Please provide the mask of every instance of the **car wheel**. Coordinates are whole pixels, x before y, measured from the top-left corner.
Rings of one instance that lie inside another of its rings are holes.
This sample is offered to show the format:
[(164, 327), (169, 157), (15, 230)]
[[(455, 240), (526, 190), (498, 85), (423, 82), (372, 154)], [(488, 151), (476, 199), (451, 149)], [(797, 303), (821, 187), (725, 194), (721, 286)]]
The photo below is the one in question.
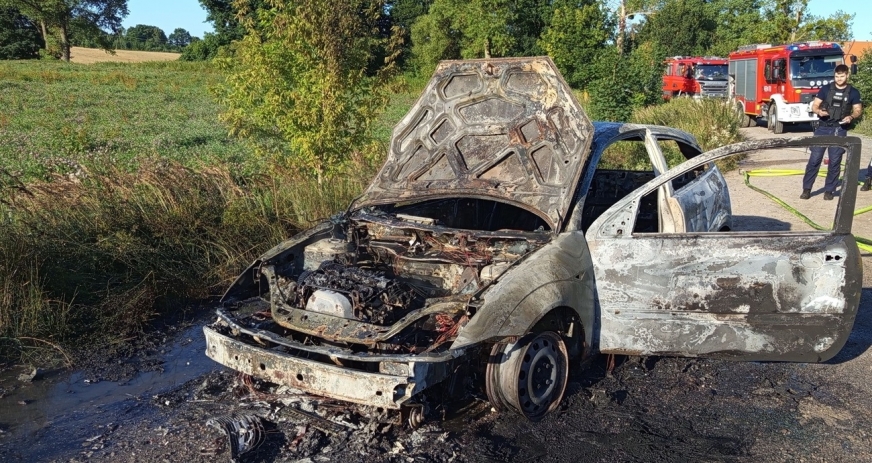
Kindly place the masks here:
[(769, 123), (770, 129), (776, 134), (782, 134), (784, 131), (784, 124), (780, 121), (778, 119), (776, 106), (774, 104), (770, 106), (769, 117)]
[(561, 336), (551, 330), (536, 334), (528, 334), (514, 343), (500, 343), (493, 347), (486, 374), (487, 394), (493, 406), (499, 410), (510, 409), (524, 416), (531, 421), (538, 421), (557, 407), (562, 399), (567, 384), (569, 359), (567, 349)]

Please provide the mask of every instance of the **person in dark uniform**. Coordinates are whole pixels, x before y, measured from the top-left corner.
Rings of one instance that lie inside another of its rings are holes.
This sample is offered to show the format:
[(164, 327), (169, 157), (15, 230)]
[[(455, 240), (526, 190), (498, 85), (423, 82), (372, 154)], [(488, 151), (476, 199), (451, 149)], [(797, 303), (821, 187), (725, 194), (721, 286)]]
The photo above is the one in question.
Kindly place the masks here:
[[(848, 128), (853, 121), (862, 115), (862, 103), (859, 91), (847, 83), (849, 70), (846, 65), (840, 64), (834, 70), (834, 81), (821, 87), (812, 104), (812, 111), (817, 114), (820, 120), (819, 126), (814, 130), (814, 136), (846, 136)], [(811, 195), (811, 190), (819, 171), (825, 151), (828, 150), (829, 162), (824, 189), (823, 199), (832, 201), (839, 178), (841, 167), (841, 161), (845, 149), (838, 147), (811, 146), (810, 155), (803, 179), (803, 191), (799, 198), (808, 200)]]

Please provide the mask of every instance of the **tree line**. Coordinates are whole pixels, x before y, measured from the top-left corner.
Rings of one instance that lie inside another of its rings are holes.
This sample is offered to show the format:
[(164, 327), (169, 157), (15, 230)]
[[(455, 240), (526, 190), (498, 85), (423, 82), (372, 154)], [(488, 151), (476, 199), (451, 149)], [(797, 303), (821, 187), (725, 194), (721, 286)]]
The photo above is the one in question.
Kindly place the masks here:
[(127, 0), (0, 0), (0, 59), (29, 59), (43, 57), (54, 57), (69, 61), (71, 46), (79, 46), (105, 49), (109, 51), (116, 49), (180, 52), (192, 42), (199, 40), (183, 28), (177, 28), (168, 36), (158, 26), (138, 25), (126, 29), (121, 26), (122, 19), (128, 15)]
[(827, 18), (807, 14), (808, 0), (352, 0), (346, 3), (329, 0), (200, 0), (216, 29), (199, 43), (190, 45), (183, 55), (184, 59), (215, 59), (229, 76), (218, 94), (226, 109), (221, 117), (234, 134), (254, 141), (258, 154), (289, 163), (319, 178), (341, 171), (344, 162), (352, 157), (366, 156), (372, 117), (391, 95), (389, 74), (400, 72), (428, 77), (440, 60), (513, 56), (550, 55), (569, 84), (579, 92), (593, 118), (626, 122), (637, 108), (661, 102), (662, 62), (669, 55), (724, 55), (744, 44), (814, 40), (850, 40), (853, 16), (841, 11)]
[[(386, 105), (399, 72), (427, 77), (440, 60), (515, 56), (550, 55), (571, 87), (579, 91), (593, 117), (605, 120), (628, 120), (634, 109), (661, 101), (660, 81), (664, 57), (678, 55), (724, 56), (741, 45), (813, 40), (845, 41), (851, 39), (852, 15), (840, 11), (826, 18), (808, 14), (808, 0), (345, 0), (199, 0), (215, 30), (199, 40), (192, 39), (182, 50), (182, 60), (214, 60), (226, 73), (227, 81), (217, 92), (226, 109), (221, 117), (233, 134), (252, 140), (261, 155), (292, 164), (320, 178), (336, 173), (350, 156), (367, 156), (373, 140), (370, 130), (380, 109)], [(46, 50), (59, 43), (61, 57), (68, 57), (68, 44), (90, 37), (102, 44), (107, 37), (135, 38), (137, 44), (162, 45), (163, 35), (150, 26), (136, 26), (119, 35), (121, 18), (127, 14), (126, 0), (0, 0), (0, 6), (16, 8), (26, 20), (14, 19), (13, 24), (31, 24), (43, 41)]]

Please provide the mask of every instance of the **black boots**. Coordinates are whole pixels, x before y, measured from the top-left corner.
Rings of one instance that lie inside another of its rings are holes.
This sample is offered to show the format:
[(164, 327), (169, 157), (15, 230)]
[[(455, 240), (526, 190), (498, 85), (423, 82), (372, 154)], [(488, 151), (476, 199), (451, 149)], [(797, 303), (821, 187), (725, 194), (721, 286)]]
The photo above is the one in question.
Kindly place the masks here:
[(869, 191), (872, 186), (872, 177), (867, 177), (864, 182), (860, 189), (862, 191)]
[(800, 194), (800, 199), (809, 199), (810, 197), (811, 190), (809, 189), (804, 189), (801, 195)]

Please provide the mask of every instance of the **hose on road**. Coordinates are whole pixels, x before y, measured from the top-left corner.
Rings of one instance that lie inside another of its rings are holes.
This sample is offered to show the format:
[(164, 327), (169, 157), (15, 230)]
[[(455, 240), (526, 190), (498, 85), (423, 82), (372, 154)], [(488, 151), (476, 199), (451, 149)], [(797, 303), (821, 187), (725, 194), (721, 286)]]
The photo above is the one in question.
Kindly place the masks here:
[[(744, 172), (745, 184), (753, 190), (766, 196), (799, 218), (814, 229), (823, 231), (831, 229), (821, 226), (784, 201), (765, 190), (751, 184), (750, 177), (771, 177), (801, 175), (805, 174), (804, 170), (790, 169), (766, 169), (762, 170), (754, 170)], [(854, 236), (859, 248), (867, 252), (872, 252), (872, 239), (858, 236), (855, 234)], [(863, 208), (855, 210), (853, 214), (855, 216), (872, 211), (872, 206), (868, 206)], [(826, 172), (819, 172), (818, 177), (826, 177)]]

